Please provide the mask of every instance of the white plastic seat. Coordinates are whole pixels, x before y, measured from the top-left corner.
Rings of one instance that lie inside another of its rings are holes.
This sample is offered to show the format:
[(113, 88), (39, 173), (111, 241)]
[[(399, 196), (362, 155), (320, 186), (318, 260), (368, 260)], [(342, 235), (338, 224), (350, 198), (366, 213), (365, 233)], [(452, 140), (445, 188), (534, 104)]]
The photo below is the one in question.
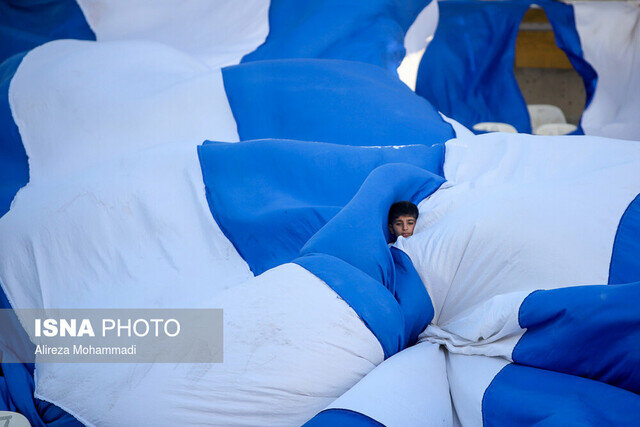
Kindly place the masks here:
[(473, 126), (474, 131), (491, 132), (516, 133), (518, 132), (515, 127), (511, 125), (506, 123), (496, 122), (482, 122), (474, 125)]
[(547, 123), (535, 128), (533, 133), (536, 135), (545, 135), (550, 136), (565, 135), (570, 133), (576, 130), (578, 128), (575, 125), (566, 123)]
[(533, 104), (527, 106), (530, 116), (532, 129), (536, 129), (543, 125), (553, 123), (555, 124), (560, 123), (566, 123), (566, 119), (562, 110), (558, 107), (554, 105), (542, 104)]

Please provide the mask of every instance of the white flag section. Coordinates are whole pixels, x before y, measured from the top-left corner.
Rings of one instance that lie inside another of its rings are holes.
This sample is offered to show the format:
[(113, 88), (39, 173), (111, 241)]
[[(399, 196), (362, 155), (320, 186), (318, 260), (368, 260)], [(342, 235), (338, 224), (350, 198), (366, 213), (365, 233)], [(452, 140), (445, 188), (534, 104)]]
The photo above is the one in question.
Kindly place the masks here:
[(245, 0), (234, 2), (226, 0), (189, 0), (185, 1), (167, 0), (135, 0), (121, 1), (99, 0), (77, 0), (90, 27), (95, 34), (98, 41), (131, 40), (142, 40), (161, 43), (181, 51), (213, 68), (237, 64), (243, 56), (253, 51), (263, 43), (269, 31), (268, 13), (270, 0)]
[(428, 44), (435, 33), (438, 22), (438, 5), (437, 1), (432, 1), (429, 5), (422, 10), (407, 32), (404, 39), (404, 45), (406, 52), (404, 59), (398, 68), (398, 74), (401, 80), (408, 86), (415, 91), (419, 65)]
[[(237, 140), (236, 126), (227, 101), (220, 70), (211, 70), (172, 48), (146, 42), (121, 42), (97, 43), (74, 41), (56, 41), (38, 48), (27, 55), (11, 83), (12, 110), (29, 160), (30, 181), (19, 193), (1, 222), (0, 257), (2, 283), (10, 289), (9, 298), (18, 307), (80, 307), (83, 294), (109, 307), (136, 307), (150, 301), (147, 287), (171, 289), (189, 285), (202, 290), (211, 286), (211, 277), (220, 277), (214, 285), (222, 287), (251, 277), (247, 266), (220, 231), (208, 210), (195, 146), (205, 138)], [(152, 298), (154, 306), (165, 307), (178, 302), (181, 293)], [(15, 251), (20, 242), (29, 242), (29, 252)], [(130, 287), (132, 278), (147, 286)], [(126, 301), (116, 296), (121, 292), (130, 294)], [(200, 224), (202, 229), (194, 229), (192, 224)]]
[(574, 4), (576, 28), (580, 36), (584, 57), (595, 69), (598, 75), (596, 90), (592, 102), (584, 111), (582, 125), (586, 134), (636, 140), (640, 139), (640, 121), (636, 118), (640, 116), (640, 63), (640, 33), (638, 29), (640, 24), (640, 2), (579, 2)]
[[(68, 1), (86, 26), (76, 40), (67, 20), (60, 38), (45, 31), (25, 39), (23, 8), (3, 6), (10, 24), (0, 14), (0, 36), (7, 38), (0, 78), (0, 308), (223, 308), (223, 363), (89, 364), (0, 364), (0, 411), (22, 412), (33, 425), (307, 425), (410, 426), (571, 424), (632, 425), (640, 423), (640, 355), (634, 350), (640, 340), (640, 242), (640, 142), (624, 140), (637, 132), (638, 95), (635, 74), (618, 72), (637, 60), (637, 10), (623, 4), (575, 4), (576, 23), (586, 60), (598, 70), (598, 87), (582, 122), (587, 133), (618, 136), (540, 136), (494, 133), (477, 136), (406, 87), (415, 84), (419, 61), (438, 20), (438, 5), (427, 1), (307, 2), (298, 0), (212, 1)], [(392, 243), (387, 218), (392, 203), (409, 200), (419, 205), (415, 234)], [(63, 21), (42, 2), (33, 2), (27, 9), (51, 18), (53, 27)], [(12, 349), (0, 330), (0, 355)]]

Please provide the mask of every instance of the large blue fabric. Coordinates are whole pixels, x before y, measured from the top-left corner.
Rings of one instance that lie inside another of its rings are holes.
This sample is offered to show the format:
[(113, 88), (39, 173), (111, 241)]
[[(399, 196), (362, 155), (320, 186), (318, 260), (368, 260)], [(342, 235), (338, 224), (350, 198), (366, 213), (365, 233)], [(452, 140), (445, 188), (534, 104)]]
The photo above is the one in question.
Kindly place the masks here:
[(373, 0), (350, 2), (335, 0), (313, 1), (287, 0), (271, 0), (269, 12), (269, 33), (264, 44), (255, 51), (245, 56), (242, 62), (291, 58), (308, 58), (339, 59), (359, 61), (381, 66), (395, 72), (405, 54), (404, 43), (405, 33), (422, 9), (427, 6), (430, 0)]
[(615, 286), (604, 285), (572, 287), (533, 292), (522, 303), (519, 313), (519, 323), (526, 331), (513, 350), (513, 361), (521, 364), (601, 381), (640, 394), (640, 311), (637, 306), (640, 299), (640, 282)]
[(483, 426), (533, 426), (609, 426), (636, 425), (640, 424), (640, 397), (633, 393), (601, 382), (566, 374), (514, 364), (509, 364), (498, 373), (485, 392), (482, 403)]
[(8, 211), (11, 203), (17, 191), (29, 181), (29, 173), (28, 160), (17, 125), (14, 121), (9, 104), (9, 86), (12, 79), (25, 54), (17, 54), (0, 64), (0, 130), (0, 185), (0, 218)]
[(224, 68), (223, 75), (225, 88), (241, 140), (272, 138), (327, 142), (341, 144), (367, 146), (421, 144), (428, 145), (445, 142), (455, 136), (453, 129), (426, 100), (416, 95), (392, 73), (372, 65), (353, 61), (297, 59), (293, 60), (261, 61)]
[(455, 0), (439, 2), (439, 23), (433, 39), (429, 44), (420, 63), (416, 85), (416, 93), (424, 97), (443, 113), (471, 129), (475, 123), (493, 121), (509, 123), (520, 132), (531, 132), (530, 120), (526, 107), (526, 102), (521, 93), (513, 71), (515, 55), (515, 43), (520, 22), (530, 4), (524, 2)]
[(49, 41), (59, 39), (69, 39), (96, 40), (95, 35), (88, 25), (80, 8), (75, 0), (6, 0), (0, 3), (0, 63), (17, 53), (25, 52)]
[(412, 164), (441, 176), (444, 157), (444, 145), (429, 147), (420, 145), (401, 147), (357, 147), (320, 143), (274, 140), (264, 140), (232, 144), (226, 143), (206, 143), (198, 149), (209, 206), (218, 224), (256, 275), (296, 258), (303, 245), (350, 201), (371, 171), (382, 164), (402, 162)]
[[(503, 122), (511, 124), (520, 132), (530, 133), (532, 129), (526, 103), (514, 75), (515, 44), (519, 26), (524, 14), (531, 4), (537, 4), (544, 9), (555, 33), (556, 43), (566, 54), (574, 68), (582, 77), (586, 92), (585, 106), (589, 105), (594, 94), (597, 80), (597, 73), (584, 58), (580, 41), (576, 28), (573, 7), (565, 3), (544, 0), (504, 1), (451, 0), (439, 2), (440, 13), (438, 28), (421, 61), (416, 84), (416, 92), (431, 102), (436, 108), (469, 128), (480, 122)], [(580, 125), (574, 134), (583, 134)]]
[[(309, 239), (300, 252), (301, 256), (294, 261), (325, 281), (336, 293), (352, 307), (378, 339), (383, 347), (385, 357), (389, 357), (415, 342), (419, 333), (429, 324), (433, 317), (433, 308), (430, 298), (410, 261), (401, 258), (402, 271), (397, 275), (396, 261), (388, 245), (389, 239), (387, 221), (389, 206), (404, 199), (417, 203), (436, 191), (444, 181), (444, 179), (416, 166), (391, 162), (372, 171), (352, 200), (331, 220)], [(396, 322), (389, 322), (390, 313), (395, 313), (399, 308), (400, 316), (395, 316)], [(354, 292), (360, 286), (365, 292)], [(396, 299), (396, 294), (408, 297)], [(386, 301), (381, 300), (386, 295)]]
[(337, 408), (332, 408), (319, 413), (313, 418), (303, 425), (306, 427), (379, 427), (384, 425), (377, 421), (361, 413), (349, 410)]
[(640, 194), (638, 194), (625, 211), (621, 218), (613, 245), (608, 284), (619, 284), (640, 281)]

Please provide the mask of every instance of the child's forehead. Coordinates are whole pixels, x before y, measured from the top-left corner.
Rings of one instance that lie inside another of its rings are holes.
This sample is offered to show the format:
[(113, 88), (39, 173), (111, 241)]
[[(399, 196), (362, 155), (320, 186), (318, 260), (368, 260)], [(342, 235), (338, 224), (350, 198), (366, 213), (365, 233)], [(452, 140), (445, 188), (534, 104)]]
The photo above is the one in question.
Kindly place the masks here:
[(416, 218), (416, 217), (412, 215), (402, 214), (404, 215), (399, 215), (396, 217), (395, 217), (394, 221), (405, 219), (410, 220), (415, 220)]

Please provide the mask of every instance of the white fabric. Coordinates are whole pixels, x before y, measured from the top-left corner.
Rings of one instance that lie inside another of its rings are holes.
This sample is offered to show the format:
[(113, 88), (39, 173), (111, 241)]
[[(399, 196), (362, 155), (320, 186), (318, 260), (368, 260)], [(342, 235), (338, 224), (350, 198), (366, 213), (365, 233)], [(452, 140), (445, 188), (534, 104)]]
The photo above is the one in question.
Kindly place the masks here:
[(583, 113), (582, 126), (586, 134), (640, 141), (640, 71), (640, 11), (639, 2), (590, 1), (573, 3), (577, 31), (579, 35), (585, 60), (591, 64), (598, 74), (597, 86), (593, 100)]
[(243, 56), (251, 52), (263, 43), (269, 31), (268, 12), (271, 0), (77, 0), (89, 25), (96, 35), (97, 41), (130, 40), (140, 40), (160, 42), (193, 56), (211, 67), (220, 67), (239, 63)]
[(205, 139), (237, 141), (236, 127), (224, 90), (221, 74), (169, 47), (150, 42), (103, 42), (55, 41), (28, 53), (10, 85), (10, 104), (29, 158), (31, 180), (17, 195), (9, 212), (0, 219), (0, 279), (14, 307), (120, 308), (203, 307), (224, 308), (224, 364), (36, 364), (36, 397), (55, 403), (88, 425), (162, 425), (205, 424), (228, 425), (301, 424), (342, 394), (384, 359), (381, 345), (354, 311), (323, 282), (297, 265), (287, 264), (255, 278), (214, 221), (208, 208), (196, 148)]
[(497, 374), (509, 363), (505, 360), (498, 357), (472, 356), (457, 354), (447, 353), (447, 369), (451, 395), (455, 414), (462, 426), (483, 426), (482, 411), (482, 401), (485, 391)]
[(453, 422), (452, 408), (446, 371), (444, 351), (437, 345), (424, 342), (404, 350), (382, 363), (328, 407), (346, 409), (361, 413), (389, 427), (414, 426), (450, 426)]
[[(224, 364), (57, 364), (37, 365), (37, 381), (36, 396), (57, 404), (85, 423), (99, 425), (247, 425), (301, 425), (350, 388), (383, 360), (383, 351), (378, 341), (353, 310), (322, 281), (298, 265), (284, 264), (221, 293), (190, 294), (192, 305), (224, 308)], [(93, 304), (93, 300), (83, 299), (78, 304)], [(124, 306), (127, 298), (123, 295), (121, 301)]]
[(428, 44), (432, 39), (437, 27), (439, 16), (439, 12), (437, 0), (432, 0), (420, 13), (408, 30), (404, 37), (405, 57), (398, 68), (398, 73), (401, 80), (415, 92), (418, 71), (421, 60)]
[(496, 133), (447, 141), (444, 171), (448, 182), (419, 205), (420, 213), (414, 236), (406, 239), (400, 237), (396, 245), (410, 256), (433, 301), (436, 325), (448, 324), (478, 304), (498, 295), (575, 285), (607, 283), (612, 247), (619, 221), (625, 209), (640, 191), (640, 145), (633, 142), (591, 137), (548, 137)]
[(449, 352), (470, 355), (499, 356), (511, 362), (513, 349), (525, 331), (519, 324), (518, 315), (520, 306), (529, 293), (529, 291), (504, 294), (495, 296), (477, 305), (456, 317), (450, 322), (437, 325), (431, 325), (421, 334), (420, 339), (445, 346)]
[(0, 279), (13, 307), (85, 307), (88, 297), (103, 307), (177, 307), (191, 298), (184, 288), (195, 294), (228, 287), (253, 277), (249, 269), (214, 221), (207, 205), (196, 147), (204, 138), (237, 141), (236, 126), (227, 101), (220, 72), (210, 70), (173, 49), (154, 44), (135, 42), (102, 43), (58, 40), (35, 49), (26, 56), (10, 85), (10, 104), (29, 159), (30, 181), (17, 195), (9, 212), (0, 219)]
[(420, 340), (445, 346), (447, 350), (447, 372), (455, 413), (462, 425), (482, 425), (482, 399), (485, 391), (497, 373), (512, 360), (513, 349), (524, 332), (518, 321), (518, 313), (523, 300), (534, 290), (569, 286), (607, 283), (613, 242), (621, 216), (640, 190), (640, 146), (637, 142), (590, 137), (547, 137), (496, 133), (447, 141), (444, 171), (448, 181), (435, 193), (419, 204), (420, 213), (414, 236), (400, 239), (395, 244), (410, 256), (432, 299), (436, 313), (432, 324), (420, 335)]

